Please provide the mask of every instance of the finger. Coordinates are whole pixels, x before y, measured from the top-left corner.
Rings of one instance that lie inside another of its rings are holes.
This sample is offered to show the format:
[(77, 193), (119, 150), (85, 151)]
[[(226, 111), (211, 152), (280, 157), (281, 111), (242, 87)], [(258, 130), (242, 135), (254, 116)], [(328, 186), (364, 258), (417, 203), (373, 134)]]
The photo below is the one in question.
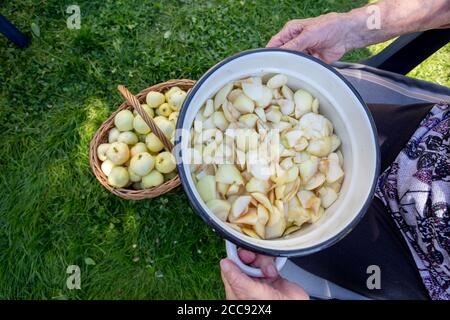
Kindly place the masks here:
[(223, 272), (221, 270), (221, 277), (224, 285), (225, 293), (226, 300), (237, 300), (236, 295), (233, 290), (226, 278)]
[(229, 285), (229, 289), (230, 293), (234, 293), (236, 299), (248, 299), (252, 296), (254, 292), (260, 291), (261, 284), (249, 277), (241, 271), (239, 267), (232, 262), (231, 260), (227, 259), (223, 259), (220, 263), (222, 273), (222, 277), (225, 282)]
[(305, 34), (301, 34), (284, 44), (281, 48), (299, 51), (303, 52), (304, 51), (310, 47), (310, 42), (308, 38)]
[(303, 25), (299, 22), (289, 22), (282, 28), (283, 29), (271, 38), (271, 39), (266, 46), (266, 47), (270, 48), (275, 47), (280, 47), (289, 41), (297, 36), (301, 33), (303, 29)]
[(237, 299), (232, 287), (230, 285), (222, 269), (222, 261), (220, 262), (221, 270), (221, 276), (224, 286), (226, 297), (227, 300), (235, 300)]
[(312, 53), (311, 55), (316, 58), (322, 60), (324, 59), (321, 59), (320, 55), (317, 53)]
[(278, 272), (275, 266), (274, 262), (274, 258), (272, 257), (256, 254), (250, 251), (241, 248), (238, 252), (240, 259), (246, 264), (250, 264), (261, 269), (265, 277), (269, 279), (269, 280), (273, 280), (278, 277)]
[(245, 264), (249, 264), (253, 263), (256, 259), (257, 255), (254, 253), (250, 251), (244, 249), (240, 249), (238, 252), (238, 254), (240, 258)]
[(253, 265), (260, 268), (267, 279), (271, 281), (275, 280), (279, 276), (275, 264), (275, 258), (273, 257), (262, 255), (257, 255), (256, 259)]

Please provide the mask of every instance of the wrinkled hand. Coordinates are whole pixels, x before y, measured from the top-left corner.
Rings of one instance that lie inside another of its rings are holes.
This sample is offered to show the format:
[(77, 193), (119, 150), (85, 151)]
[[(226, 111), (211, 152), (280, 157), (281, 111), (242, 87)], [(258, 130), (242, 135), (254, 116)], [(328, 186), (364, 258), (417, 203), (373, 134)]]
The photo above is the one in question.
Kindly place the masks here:
[(354, 39), (356, 35), (352, 30), (349, 19), (346, 18), (345, 14), (332, 13), (312, 18), (291, 20), (284, 26), (280, 32), (273, 36), (266, 47), (279, 47), (303, 52), (329, 63), (333, 62), (339, 59), (348, 51), (355, 47)]
[(249, 251), (244, 250), (240, 250), (239, 255), (242, 261), (247, 264), (250, 264), (261, 269), (265, 277), (260, 279), (252, 278), (243, 273), (238, 266), (228, 259), (223, 259), (220, 264), (221, 266), (221, 275), (225, 288), (227, 300), (305, 300), (309, 298), (303, 289), (295, 284), (279, 276), (274, 264), (273, 258), (255, 254)]

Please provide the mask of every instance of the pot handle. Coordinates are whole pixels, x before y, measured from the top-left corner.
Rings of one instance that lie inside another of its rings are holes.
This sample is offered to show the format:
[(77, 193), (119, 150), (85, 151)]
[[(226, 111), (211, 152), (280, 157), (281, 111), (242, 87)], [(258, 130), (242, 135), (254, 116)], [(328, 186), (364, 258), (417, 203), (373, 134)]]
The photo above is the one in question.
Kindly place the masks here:
[[(258, 278), (264, 277), (262, 270), (258, 268), (252, 267), (244, 263), (239, 257), (236, 245), (229, 241), (225, 239), (226, 245), (226, 250), (228, 258), (238, 265), (241, 270), (248, 275), (252, 277), (260, 277)], [(287, 257), (277, 257), (275, 260), (275, 265), (277, 270), (280, 271), (283, 267), (287, 261)]]

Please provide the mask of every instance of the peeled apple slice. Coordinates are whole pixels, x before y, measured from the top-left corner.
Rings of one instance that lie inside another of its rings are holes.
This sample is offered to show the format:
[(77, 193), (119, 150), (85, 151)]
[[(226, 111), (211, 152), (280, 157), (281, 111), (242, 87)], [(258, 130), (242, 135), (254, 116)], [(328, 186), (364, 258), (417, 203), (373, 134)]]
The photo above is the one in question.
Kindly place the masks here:
[(274, 123), (278, 123), (281, 121), (282, 113), (277, 109), (279, 108), (274, 108), (273, 105), (267, 113), (266, 111), (266, 119)]
[(200, 195), (200, 196), (205, 203), (216, 198), (216, 180), (214, 176), (210, 175), (207, 175), (203, 177), (197, 182), (197, 189)]
[(248, 83), (244, 82), (243, 84), (242, 82), (242, 89), (246, 96), (255, 101), (262, 99), (263, 95), (263, 88), (262, 84), (258, 83)]
[(231, 185), (228, 189), (226, 193), (227, 196), (238, 194), (240, 186), (240, 185), (235, 183)]
[(212, 114), (212, 120), (215, 126), (221, 130), (224, 131), (226, 130), (229, 124), (228, 120), (225, 118), (224, 113), (220, 111), (217, 111)]
[(218, 166), (218, 169), (215, 178), (217, 182), (219, 182), (231, 185), (231, 184), (235, 183), (239, 184), (243, 184), (244, 182), (243, 178), (239, 170), (232, 164), (222, 164)]
[(289, 86), (283, 85), (281, 89), (281, 92), (284, 97), (285, 98), (292, 101), (294, 100), (294, 95), (293, 91), (288, 87)]
[(319, 159), (315, 157), (304, 161), (299, 164), (299, 167), (300, 175), (302, 179), (303, 183), (305, 183), (315, 175), (318, 170), (319, 160)]
[(212, 99), (208, 99), (206, 103), (204, 108), (203, 115), (206, 119), (207, 118), (211, 116), (215, 110), (214, 109), (214, 104)]
[(256, 210), (255, 211), (253, 207), (253, 210), (248, 210), (248, 212), (240, 217), (233, 222), (237, 224), (255, 225), (258, 221), (258, 216)]
[(269, 219), (269, 212), (262, 204), (258, 204), (257, 207), (258, 222), (263, 225), (266, 225)]
[(312, 112), (317, 113), (319, 112), (319, 100), (316, 98), (315, 97), (312, 103)]
[(331, 147), (330, 153), (331, 152), (333, 152), (338, 149), (341, 143), (341, 142), (338, 136), (334, 134), (330, 137)]
[(217, 183), (217, 190), (222, 197), (224, 197), (227, 193), (229, 186), (229, 185), (224, 183), (218, 182)]
[(309, 222), (312, 223), (314, 223), (318, 221), (323, 214), (324, 212), (324, 208), (320, 206), (317, 212), (312, 212)]
[(322, 157), (327, 155), (330, 153), (331, 149), (331, 141), (330, 137), (324, 137), (320, 139), (313, 139), (310, 141), (306, 150), (311, 154), (318, 157)]
[(298, 226), (300, 226), (306, 222), (310, 220), (311, 213), (306, 209), (305, 209), (301, 206), (299, 201), (297, 197), (293, 197), (288, 203), (288, 210), (287, 214), (288, 218), (288, 222), (291, 222)]
[(251, 228), (243, 227), (242, 230), (243, 233), (253, 238), (260, 239), (260, 238), (256, 232), (252, 229)]
[(330, 136), (333, 131), (333, 127), (330, 121), (322, 115), (310, 112), (301, 117), (298, 124), (298, 128), (302, 130), (307, 138), (315, 138), (319, 139), (323, 137)]
[(261, 180), (255, 177), (252, 177), (248, 182), (246, 185), (246, 188), (247, 192), (251, 193), (256, 192), (263, 193), (263, 194), (267, 193), (270, 186), (269, 182), (266, 180)]
[(295, 232), (296, 231), (300, 230), (300, 226), (294, 225), (289, 227), (285, 230), (283, 235), (285, 236)]
[(304, 187), (305, 190), (313, 190), (319, 187), (324, 183), (326, 179), (325, 175), (319, 172), (310, 179), (308, 181)]
[(227, 201), (218, 199), (209, 200), (206, 204), (211, 211), (221, 220), (225, 222), (226, 221), (231, 208), (231, 205)]
[(255, 232), (261, 239), (265, 239), (265, 226), (259, 222), (257, 222), (253, 227)]
[(288, 147), (294, 147), (300, 140), (303, 136), (303, 132), (300, 130), (291, 130), (285, 134), (285, 138), (288, 145)]
[(294, 112), (294, 108), (295, 106), (293, 101), (289, 100), (285, 99), (287, 100), (277, 100), (278, 105), (280, 106), (280, 110), (282, 114), (286, 116), (289, 115)]
[(305, 90), (301, 89), (297, 91), (296, 91), (294, 95), (295, 107), (295, 118), (299, 118), (303, 115), (309, 112), (311, 112), (313, 100), (313, 96), (308, 92)]
[(254, 106), (254, 101), (250, 99), (247, 95), (243, 94), (240, 94), (235, 100), (233, 104), (233, 107), (237, 109), (239, 112), (244, 113), (253, 113), (255, 105)]
[(283, 86), (287, 83), (287, 79), (288, 80), (286, 76), (282, 74), (277, 74), (269, 79), (266, 84), (268, 88), (272, 89), (276, 89), (279, 88)]
[(268, 88), (269, 87), (263, 85), (262, 88), (262, 95), (260, 99), (255, 100), (256, 106), (264, 108), (268, 106), (272, 100), (273, 96), (272, 94), (272, 90)]
[(321, 203), (322, 205), (325, 209), (329, 207), (337, 200), (338, 196), (338, 194), (331, 188), (327, 187), (323, 187), (318, 190), (321, 199)]
[(256, 123), (257, 119), (258, 121), (258, 116), (254, 114), (244, 114), (239, 118), (239, 122), (243, 123), (247, 128), (251, 128), (255, 127)]
[(226, 100), (228, 95), (231, 91), (233, 87), (233, 84), (231, 83), (228, 84), (223, 87), (223, 88), (218, 91), (214, 98), (214, 108), (217, 110)]
[(242, 215), (247, 212), (249, 204), (250, 204), (251, 198), (250, 196), (240, 196), (236, 198), (236, 200), (232, 203), (231, 208), (231, 213), (233, 220), (233, 222)]
[(270, 217), (265, 229), (265, 238), (267, 239), (271, 239), (281, 237), (286, 227), (286, 221), (283, 214), (277, 209), (279, 208), (274, 207), (272, 212), (270, 213)]
[(227, 98), (232, 104), (236, 98), (241, 94), (244, 92), (240, 89), (234, 89), (228, 94)]
[(251, 196), (262, 205), (270, 212), (274, 211), (273, 210), (273, 207), (271, 202), (264, 194), (255, 192), (256, 193), (251, 193)]
[(304, 190), (303, 190), (297, 193), (297, 195), (299, 200), (302, 207), (306, 209), (312, 208), (314, 205), (317, 197), (315, 195), (312, 191)]
[(326, 180), (328, 183), (332, 183), (344, 176), (344, 173), (339, 164), (339, 159), (337, 154), (335, 153), (331, 153), (328, 157), (329, 162), (329, 166), (328, 171), (326, 176)]
[(264, 122), (266, 122), (267, 121), (264, 110), (262, 107), (256, 107), (254, 111), (259, 118)]

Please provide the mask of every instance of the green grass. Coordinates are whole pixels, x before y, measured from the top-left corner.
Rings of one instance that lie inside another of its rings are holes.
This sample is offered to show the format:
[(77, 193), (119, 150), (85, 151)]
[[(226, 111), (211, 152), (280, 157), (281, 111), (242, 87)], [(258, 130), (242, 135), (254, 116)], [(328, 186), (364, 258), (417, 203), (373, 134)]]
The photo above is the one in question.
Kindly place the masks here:
[[(291, 18), (312, 16), (331, 11), (345, 11), (366, 2), (341, 0), (228, 1), (155, 1), (129, 0), (115, 1), (5, 0), (0, 5), (0, 11), (24, 31), (31, 33), (31, 23), (37, 24), (41, 36), (35, 36), (30, 48), (21, 51), (0, 36), (0, 110), (1, 126), (0, 169), (0, 298), (65, 299), (172, 299), (223, 298), (223, 290), (219, 275), (218, 260), (225, 255), (223, 240), (209, 229), (189, 207), (181, 188), (156, 199), (137, 202), (121, 200), (107, 192), (94, 178), (88, 163), (88, 144), (97, 128), (122, 101), (115, 87), (123, 83), (135, 92), (152, 84), (173, 78), (197, 78), (219, 60), (242, 50), (264, 46), (272, 34)], [(448, 64), (442, 63), (442, 57), (450, 54), (447, 46), (434, 61), (415, 71), (414, 75), (449, 85)], [(66, 29), (66, 6), (75, 3), (81, 6), (82, 30)], [(81, 290), (68, 290), (66, 286), (66, 267), (72, 263), (81, 267)], [(347, 60), (356, 61), (372, 53), (364, 49), (346, 55)]]

